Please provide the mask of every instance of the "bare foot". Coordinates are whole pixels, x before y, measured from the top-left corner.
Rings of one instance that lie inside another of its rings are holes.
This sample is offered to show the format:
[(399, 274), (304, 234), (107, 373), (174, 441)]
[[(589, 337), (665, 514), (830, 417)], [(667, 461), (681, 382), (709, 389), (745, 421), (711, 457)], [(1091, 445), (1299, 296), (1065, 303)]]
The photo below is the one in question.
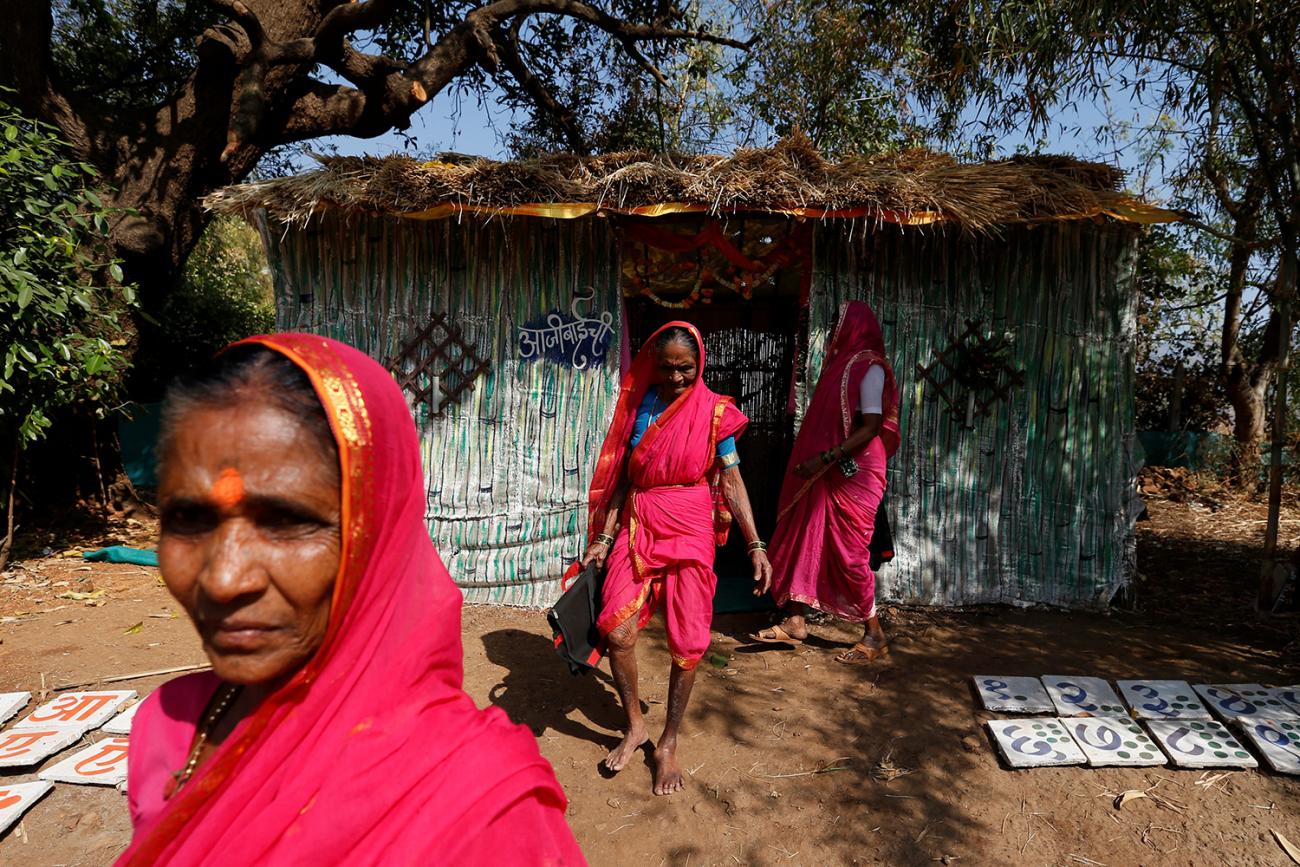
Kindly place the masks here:
[(643, 724), (630, 730), (616, 748), (610, 752), (603, 761), (604, 766), (610, 771), (616, 773), (622, 770), (633, 758), (640, 747), (649, 740)]
[(684, 789), (684, 780), (682, 772), (675, 758), (675, 745), (661, 745), (655, 751), (655, 775), (653, 791), (655, 795), (667, 795)]

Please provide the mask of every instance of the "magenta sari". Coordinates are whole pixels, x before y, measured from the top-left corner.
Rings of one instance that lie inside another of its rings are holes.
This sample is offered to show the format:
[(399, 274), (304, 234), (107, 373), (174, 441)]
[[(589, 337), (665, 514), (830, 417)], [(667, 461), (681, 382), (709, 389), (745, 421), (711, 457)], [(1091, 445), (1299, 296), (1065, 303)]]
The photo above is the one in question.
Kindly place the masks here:
[(172, 773), (183, 766), (200, 717), (219, 682), (213, 674), (190, 675), (165, 684), (146, 699), (132, 726), (128, 780), (134, 836), (119, 865), (280, 865), (481, 864), (580, 865), (585, 862), (564, 820), (565, 796), (530, 733), (495, 709), (480, 712), (462, 689), (461, 597), (428, 537), (424, 522), (425, 488), (416, 431), (403, 395), (386, 369), (353, 348), (316, 336), (285, 334), (250, 339), (287, 356), (309, 376), (330, 421), (341, 460), (343, 541), (326, 638), (310, 661), (238, 726), (186, 785), (168, 799)]
[[(644, 344), (622, 384), (619, 400), (601, 452), (590, 492), (590, 526), (593, 537), (604, 525), (610, 501), (621, 480), (625, 461), (630, 485), (623, 508), (621, 526), (607, 561), (598, 628), (603, 636), (635, 615), (640, 629), (660, 606), (664, 608), (669, 649), (675, 663), (685, 669), (694, 668), (708, 648), (716, 579), (713, 567), (716, 546), (724, 543), (731, 520), (718, 491), (719, 466), (716, 451), (719, 440), (740, 435), (748, 421), (729, 398), (717, 395), (703, 383), (704, 347), (698, 331), (686, 322), (669, 322)], [(687, 328), (695, 337), (699, 351), (698, 377), (688, 391), (673, 402), (648, 428), (635, 448), (629, 445), (637, 408), (653, 382), (657, 359), (652, 343), (661, 331), (674, 326)]]
[[(870, 567), (869, 549), (876, 511), (886, 489), (886, 460), (899, 448), (898, 388), (892, 368), (884, 354), (883, 333), (874, 314), (865, 302), (851, 301), (843, 306), (811, 403), (795, 442), (782, 487), (778, 520), (769, 551), (774, 572), (772, 594), (779, 607), (796, 601), (852, 622), (863, 622), (875, 616), (875, 576)], [(847, 480), (835, 465), (823, 468), (811, 479), (801, 479), (793, 471), (797, 465), (844, 441), (852, 431), (859, 384), (871, 365), (882, 365), (886, 374), (881, 431), (855, 458), (860, 472)]]

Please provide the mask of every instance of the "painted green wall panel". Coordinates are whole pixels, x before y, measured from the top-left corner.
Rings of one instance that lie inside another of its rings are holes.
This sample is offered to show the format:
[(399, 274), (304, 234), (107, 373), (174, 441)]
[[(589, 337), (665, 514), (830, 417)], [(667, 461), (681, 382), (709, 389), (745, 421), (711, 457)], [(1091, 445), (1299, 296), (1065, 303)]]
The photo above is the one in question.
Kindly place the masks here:
[[(263, 234), (272, 252), (277, 280), (278, 328), (323, 334), (347, 342), (380, 360), (393, 356), (436, 312), (445, 313), (492, 366), (443, 418), (432, 417), (428, 406), (412, 406), (421, 434), (428, 489), (427, 524), (445, 562), (470, 601), (530, 606), (548, 606), (558, 595), (558, 576), (577, 555), (586, 526), (586, 486), (618, 391), (619, 298), (614, 241), (605, 221), (399, 221), (392, 218), (331, 216), (305, 230)], [(575, 296), (595, 290), (594, 303), (578, 308), (584, 315), (615, 314), (605, 366), (579, 370), (543, 361), (519, 361), (517, 327), (553, 309), (569, 310)]]
[[(973, 237), (945, 231), (888, 228), (851, 237), (834, 224), (819, 228), (813, 289), (808, 379), (814, 381), (841, 301), (865, 298), (878, 313), (901, 385), (902, 447), (890, 464), (889, 499), (898, 557), (880, 572), (879, 594), (886, 599), (944, 605), (996, 602), (1102, 607), (1131, 576), (1134, 536), (1128, 515), (1133, 467), (1132, 365), (1134, 313), (1130, 287), (1132, 229), (1084, 222), (1007, 230), (997, 237)], [(917, 373), (917, 364), (930, 365), (964, 328), (967, 317), (1014, 335), (1013, 364), (1024, 372), (1026, 381), (968, 431)]]
[[(818, 228), (816, 243), (806, 381), (814, 383), (839, 303), (864, 297), (877, 309), (902, 387), (903, 446), (891, 463), (889, 500), (899, 556), (880, 573), (881, 598), (942, 605), (994, 602), (1100, 607), (1128, 580), (1134, 563), (1133, 533), (1128, 517), (1133, 447), (1132, 363), (1134, 312), (1129, 286), (1133, 230), (1084, 222), (1005, 230), (995, 238), (952, 232), (830, 223)], [(437, 311), (447, 313), (493, 364), (471, 393), (439, 419), (416, 406), (429, 485), (427, 522), (456, 581), (474, 601), (542, 607), (557, 597), (559, 571), (577, 554), (585, 524), (585, 490), (616, 395), (619, 297), (616, 243), (604, 220), (418, 221), (332, 216), (306, 230), (264, 230), (277, 280), (279, 327), (335, 336), (383, 360)], [(1015, 335), (1015, 361), (1026, 381), (970, 431), (962, 428), (915, 372), (960, 333), (968, 316)], [(595, 289), (595, 314), (615, 313), (606, 366), (585, 371), (518, 359), (517, 326)]]

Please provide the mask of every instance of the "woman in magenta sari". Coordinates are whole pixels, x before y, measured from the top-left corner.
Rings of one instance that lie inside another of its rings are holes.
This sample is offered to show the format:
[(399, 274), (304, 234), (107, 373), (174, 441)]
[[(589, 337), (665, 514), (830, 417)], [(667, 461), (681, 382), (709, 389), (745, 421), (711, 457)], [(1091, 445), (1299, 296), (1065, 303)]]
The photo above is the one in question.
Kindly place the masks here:
[(206, 374), (169, 392), (160, 451), (161, 571), (168, 588), (192, 618), (213, 670), (167, 682), (144, 701), (131, 730), (128, 789), (134, 836), (119, 865), (458, 864), (581, 865), (584, 860), (565, 822), (565, 795), (529, 733), (496, 710), (479, 711), (461, 688), (460, 596), (427, 535), (424, 522), (425, 488), (416, 431), (403, 395), (386, 369), (354, 349), (318, 336), (285, 334), (250, 339), (225, 351)]
[(885, 351), (881, 327), (867, 303), (855, 300), (844, 304), (811, 402), (796, 440), (782, 488), (777, 525), (772, 538), (773, 597), (786, 616), (779, 624), (750, 636), (764, 642), (800, 642), (808, 636), (804, 614), (807, 606), (865, 626), (862, 641), (835, 657), (838, 662), (862, 665), (888, 653), (888, 645), (875, 611), (875, 575), (870, 567), (870, 544), (876, 512), (886, 488), (886, 462), (899, 446), (898, 387)]
[(598, 628), (607, 641), (613, 675), (629, 722), (625, 738), (603, 761), (608, 770), (619, 772), (649, 739), (639, 705), (636, 636), (658, 608), (663, 608), (672, 663), (665, 728), (655, 748), (654, 794), (671, 794), (685, 785), (676, 757), (677, 736), (692, 688), (697, 665), (708, 648), (716, 577), (712, 570), (716, 546), (724, 543), (734, 513), (749, 546), (757, 595), (766, 592), (771, 573), (763, 542), (758, 538), (734, 443), (748, 422), (730, 398), (717, 395), (703, 383), (704, 353), (700, 333), (686, 322), (672, 322), (657, 331), (643, 347), (623, 381), (613, 421), (607, 433), (590, 490), (589, 544), (581, 562), (607, 565)]

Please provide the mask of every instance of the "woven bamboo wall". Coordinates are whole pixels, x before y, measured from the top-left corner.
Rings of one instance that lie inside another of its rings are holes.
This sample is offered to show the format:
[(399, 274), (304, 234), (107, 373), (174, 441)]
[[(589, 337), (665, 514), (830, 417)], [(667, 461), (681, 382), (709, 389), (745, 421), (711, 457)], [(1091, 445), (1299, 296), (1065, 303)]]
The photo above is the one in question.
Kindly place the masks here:
[[(879, 594), (884, 599), (945, 605), (997, 602), (1103, 607), (1133, 571), (1133, 533), (1127, 514), (1133, 441), (1132, 358), (1134, 315), (1129, 285), (1133, 231), (1126, 227), (1078, 222), (1007, 230), (995, 238), (977, 238), (933, 229), (871, 232), (836, 222), (820, 227), (816, 242), (807, 381), (814, 382), (840, 301), (864, 297), (879, 313), (902, 386), (903, 447), (891, 462), (889, 499), (899, 556), (881, 572)], [(438, 420), (417, 409), (429, 487), (427, 522), (448, 567), (471, 601), (544, 607), (557, 597), (559, 569), (576, 555), (585, 523), (585, 489), (617, 391), (617, 330), (605, 367), (586, 371), (517, 360), (516, 326), (551, 308), (566, 309), (576, 292), (596, 288), (595, 312), (619, 310), (617, 248), (604, 220), (413, 221), (333, 216), (304, 231), (264, 231), (276, 273), (278, 327), (326, 334), (385, 359), (436, 310), (448, 313), (494, 365), (464, 401)], [(1015, 333), (1015, 365), (1025, 372), (1025, 384), (966, 432), (914, 373), (962, 329), (967, 316)]]
[[(493, 365), (472, 391), (441, 418), (430, 418), (426, 407), (414, 408), (421, 434), (428, 487), (427, 524), (446, 564), (469, 601), (543, 607), (558, 598), (558, 574), (575, 558), (586, 523), (586, 487), (617, 392), (620, 303), (614, 242), (604, 220), (412, 221), (387, 218), (329, 217), (305, 230), (264, 232), (276, 273), (278, 328), (322, 334), (348, 343), (381, 360), (390, 356), (437, 311), (447, 313)], [(613, 311), (615, 328), (605, 366), (581, 371), (547, 362), (520, 362), (516, 327), (550, 309), (568, 310), (575, 294), (596, 288), (595, 312)]]
[[(1135, 316), (1131, 287), (1133, 229), (1080, 222), (1004, 230), (998, 238), (976, 238), (927, 230), (888, 230), (850, 235), (833, 224), (817, 234), (808, 373), (813, 383), (841, 300), (865, 298), (878, 313), (901, 386), (902, 445), (889, 468), (889, 505), (899, 556), (880, 573), (879, 594), (885, 599), (943, 605), (983, 603), (1038, 603), (1087, 608), (1103, 607), (1132, 575), (1135, 539), (1129, 518), (1134, 430), (1132, 366)], [(915, 372), (963, 330), (966, 318), (984, 318), (995, 330), (1014, 333), (1014, 365), (1024, 371), (1025, 383), (967, 431)]]

